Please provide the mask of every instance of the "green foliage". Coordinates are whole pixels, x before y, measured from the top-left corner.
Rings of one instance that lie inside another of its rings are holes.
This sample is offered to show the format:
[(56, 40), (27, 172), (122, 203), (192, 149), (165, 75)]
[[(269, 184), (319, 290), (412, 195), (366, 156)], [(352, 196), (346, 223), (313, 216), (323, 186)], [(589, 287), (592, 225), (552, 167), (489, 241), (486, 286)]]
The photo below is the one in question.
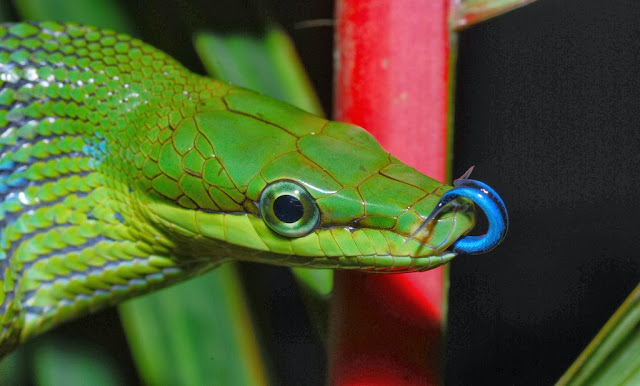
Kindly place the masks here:
[(103, 386), (123, 384), (126, 380), (120, 373), (115, 361), (98, 348), (92, 348), (78, 342), (61, 341), (51, 338), (44, 338), (42, 343), (34, 347), (34, 367), (35, 383), (42, 386), (51, 386), (60, 385), (75, 386), (88, 385)]
[(558, 385), (570, 385), (574, 386), (583, 385), (640, 385), (640, 283), (610, 319), (558, 382)]
[(15, 0), (14, 4), (20, 15), (23, 20), (35, 20), (69, 22), (74, 22), (106, 28), (112, 29), (116, 31), (131, 34), (134, 30), (128, 16), (117, 2), (110, 0), (81, 0), (77, 1), (65, 0)]
[(234, 84), (260, 91), (272, 97), (295, 105), (307, 111), (317, 114), (322, 116), (322, 111), (320, 105), (289, 38), (281, 29), (275, 26), (271, 26), (261, 35), (233, 33), (227, 34), (216, 33), (209, 31), (201, 31), (195, 34), (195, 47), (209, 73), (215, 77)]
[(267, 385), (267, 375), (263, 356), (259, 349), (255, 330), (252, 325), (240, 278), (234, 265), (225, 265), (207, 274), (153, 294), (126, 302), (120, 308), (122, 318), (125, 325), (131, 347), (143, 379), (150, 385), (171, 384), (199, 385), (211, 384), (212, 380), (221, 385), (241, 384), (254, 385)]

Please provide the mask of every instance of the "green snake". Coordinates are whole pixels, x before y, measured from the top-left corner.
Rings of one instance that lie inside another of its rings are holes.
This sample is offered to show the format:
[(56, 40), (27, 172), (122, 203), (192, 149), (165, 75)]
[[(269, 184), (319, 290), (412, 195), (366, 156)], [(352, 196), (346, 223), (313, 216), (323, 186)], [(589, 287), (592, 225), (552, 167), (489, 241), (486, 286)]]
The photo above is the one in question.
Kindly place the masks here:
[[(164, 53), (125, 34), (78, 25), (46, 22), (0, 25), (0, 306), (1, 310), (0, 355), (59, 323), (194, 276), (233, 259), (291, 266), (404, 273), (431, 269), (449, 261), (459, 252), (475, 253), (490, 249), (502, 240), (506, 227), (506, 211), (499, 197), (487, 185), (464, 178), (456, 189), (428, 178), (386, 152), (367, 132), (357, 126), (327, 120), (254, 92), (192, 73)], [(487, 236), (465, 236), (475, 225), (474, 201), (482, 207), (491, 223)], [(486, 197), (488, 205), (475, 196)]]

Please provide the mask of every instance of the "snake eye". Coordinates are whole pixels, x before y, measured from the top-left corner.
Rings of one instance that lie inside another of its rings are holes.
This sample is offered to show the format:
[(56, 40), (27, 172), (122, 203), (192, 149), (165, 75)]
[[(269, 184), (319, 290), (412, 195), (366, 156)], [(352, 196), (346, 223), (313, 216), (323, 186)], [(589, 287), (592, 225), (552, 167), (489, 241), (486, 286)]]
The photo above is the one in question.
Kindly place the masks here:
[(260, 212), (263, 220), (272, 230), (281, 235), (289, 237), (301, 237), (311, 232), (319, 225), (320, 213), (315, 201), (305, 188), (296, 182), (285, 180), (281, 180), (269, 184), (262, 192), (259, 200), (260, 208)]

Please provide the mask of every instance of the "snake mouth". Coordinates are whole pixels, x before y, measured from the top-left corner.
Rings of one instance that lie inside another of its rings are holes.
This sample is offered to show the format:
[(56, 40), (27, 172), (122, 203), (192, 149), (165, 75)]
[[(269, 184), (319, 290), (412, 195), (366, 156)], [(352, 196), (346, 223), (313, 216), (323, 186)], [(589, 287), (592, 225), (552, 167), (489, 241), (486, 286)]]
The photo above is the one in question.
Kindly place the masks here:
[[(298, 253), (279, 256), (278, 261), (270, 260), (275, 264), (304, 266), (317, 268), (348, 269), (382, 273), (404, 273), (430, 270), (448, 262), (457, 255), (452, 249), (455, 242), (466, 235), (475, 225), (475, 211), (470, 199), (457, 199), (455, 205), (451, 205), (440, 212), (436, 218), (420, 230), (420, 234), (412, 235), (407, 231), (400, 232), (389, 229), (340, 227), (322, 228), (302, 239), (292, 240), (295, 252), (295, 245), (304, 241), (304, 245), (311, 245), (317, 238), (321, 253), (314, 254), (300, 249)], [(413, 229), (418, 228), (423, 222), (413, 224)]]
[[(479, 181), (463, 178), (454, 181), (455, 187), (443, 194), (437, 205), (420, 226), (405, 241), (404, 245), (410, 247), (412, 255), (410, 264), (398, 269), (393, 266), (373, 269), (382, 272), (390, 271), (397, 272), (423, 271), (431, 269), (446, 263), (458, 254), (477, 254), (490, 251), (503, 241), (508, 228), (508, 214), (504, 203), (500, 196), (489, 186)], [(475, 226), (475, 205), (485, 214), (489, 224), (488, 230), (485, 234), (477, 236), (470, 236), (466, 234)]]

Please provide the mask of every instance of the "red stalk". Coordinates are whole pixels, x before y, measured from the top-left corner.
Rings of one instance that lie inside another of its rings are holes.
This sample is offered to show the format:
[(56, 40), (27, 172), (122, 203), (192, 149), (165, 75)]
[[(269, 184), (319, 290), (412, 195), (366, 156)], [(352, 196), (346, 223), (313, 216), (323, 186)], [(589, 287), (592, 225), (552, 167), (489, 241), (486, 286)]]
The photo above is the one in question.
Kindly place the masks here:
[[(336, 0), (337, 43), (335, 119), (354, 123), (368, 129), (386, 149), (406, 163), (437, 180), (444, 181), (448, 178), (448, 141), (450, 45), (451, 32), (449, 22), (450, 0)], [(423, 273), (380, 275), (336, 271), (334, 292), (331, 305), (330, 358), (330, 382), (335, 385), (358, 384), (376, 385), (441, 384), (441, 331), (444, 276), (442, 268)]]

